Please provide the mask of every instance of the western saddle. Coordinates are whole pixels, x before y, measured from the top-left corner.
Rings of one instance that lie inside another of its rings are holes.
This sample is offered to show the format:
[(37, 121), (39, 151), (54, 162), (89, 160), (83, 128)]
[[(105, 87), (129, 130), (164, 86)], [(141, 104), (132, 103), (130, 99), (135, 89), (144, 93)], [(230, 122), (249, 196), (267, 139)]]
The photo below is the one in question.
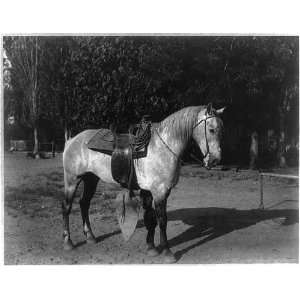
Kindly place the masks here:
[(112, 177), (124, 187), (128, 188), (129, 190), (138, 188), (134, 166), (133, 159), (141, 158), (146, 157), (147, 153), (147, 147), (149, 143), (151, 136), (151, 122), (147, 121), (146, 123), (144, 117), (141, 122), (141, 123), (131, 126), (128, 133), (118, 133), (113, 129), (112, 132), (114, 137), (113, 152), (112, 151), (111, 165)]
[(147, 149), (151, 136), (151, 128), (152, 126), (151, 121), (148, 120), (148, 116), (144, 116), (141, 121), (141, 122), (130, 127), (127, 133), (120, 133), (112, 126), (108, 129), (100, 129), (91, 139), (87, 144), (87, 148), (97, 151), (110, 155), (111, 155), (111, 170), (113, 179), (119, 183), (124, 187), (130, 190), (139, 188), (137, 183), (133, 160), (147, 156)]

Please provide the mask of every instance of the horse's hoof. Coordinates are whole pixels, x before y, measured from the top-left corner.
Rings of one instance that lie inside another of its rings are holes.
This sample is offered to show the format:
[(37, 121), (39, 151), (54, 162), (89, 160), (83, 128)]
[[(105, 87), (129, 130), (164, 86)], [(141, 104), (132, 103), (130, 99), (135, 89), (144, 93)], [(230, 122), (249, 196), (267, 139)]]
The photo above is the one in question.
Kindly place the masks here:
[(87, 244), (96, 244), (97, 242), (95, 237), (90, 236), (90, 238), (89, 236), (86, 240)]
[(86, 240), (87, 244), (94, 244), (96, 243), (96, 239), (92, 232), (88, 231), (84, 233), (86, 237)]
[(64, 242), (63, 247), (63, 248), (65, 251), (69, 251), (75, 248), (74, 247), (74, 246), (71, 240), (66, 241), (68, 242)]
[(173, 253), (168, 249), (164, 249), (161, 254), (163, 257), (163, 262), (169, 264), (176, 263), (177, 261)]
[(154, 247), (149, 247), (147, 250), (147, 255), (150, 257), (154, 257), (159, 255), (159, 251)]

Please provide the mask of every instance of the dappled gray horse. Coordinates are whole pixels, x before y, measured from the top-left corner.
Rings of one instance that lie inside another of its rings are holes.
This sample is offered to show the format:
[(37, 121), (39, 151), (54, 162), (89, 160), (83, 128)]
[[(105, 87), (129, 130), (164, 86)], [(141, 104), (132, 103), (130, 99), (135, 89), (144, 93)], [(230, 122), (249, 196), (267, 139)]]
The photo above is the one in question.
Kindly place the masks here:
[[(143, 200), (144, 214), (144, 222), (148, 231), (146, 240), (147, 244), (147, 253), (152, 256), (160, 254), (164, 256), (166, 262), (174, 262), (175, 258), (169, 248), (166, 231), (167, 223), (166, 202), (172, 188), (176, 185), (178, 181), (182, 155), (188, 142), (193, 137), (203, 154), (204, 167), (210, 168), (220, 162), (221, 156), (220, 142), (222, 134), (223, 124), (219, 116), (224, 109), (214, 110), (210, 104), (206, 106), (199, 106), (187, 107), (169, 116), (161, 122), (152, 126), (152, 135), (149, 143), (146, 157), (135, 159), (134, 164), (137, 182), (140, 189), (140, 196)], [(70, 237), (69, 222), (69, 217), (75, 192), (80, 181), (84, 183), (83, 193), (80, 201), (80, 205), (83, 222), (83, 230), (88, 242), (95, 242), (95, 238), (92, 232), (89, 219), (89, 212), (90, 201), (94, 194), (99, 179), (107, 183), (115, 183), (111, 171), (111, 156), (91, 150), (87, 147), (87, 143), (95, 134), (97, 130), (85, 130), (74, 137), (66, 143), (63, 158), (65, 190), (65, 197), (62, 203), (62, 208), (64, 227), (64, 249), (72, 249), (73, 245)], [(159, 251), (154, 244), (154, 236), (157, 223), (160, 229), (160, 244)]]

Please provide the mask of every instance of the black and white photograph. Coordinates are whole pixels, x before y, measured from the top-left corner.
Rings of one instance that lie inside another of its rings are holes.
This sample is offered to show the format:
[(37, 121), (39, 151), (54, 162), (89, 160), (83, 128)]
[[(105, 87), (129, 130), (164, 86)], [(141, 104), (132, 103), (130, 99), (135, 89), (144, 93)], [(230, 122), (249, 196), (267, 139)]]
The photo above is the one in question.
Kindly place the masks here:
[(195, 264), (248, 264), (299, 263), (299, 171), (299, 37), (291, 35), (234, 35), (152, 34), (62, 35), (2, 35), (3, 108), (4, 265), (20, 265)]

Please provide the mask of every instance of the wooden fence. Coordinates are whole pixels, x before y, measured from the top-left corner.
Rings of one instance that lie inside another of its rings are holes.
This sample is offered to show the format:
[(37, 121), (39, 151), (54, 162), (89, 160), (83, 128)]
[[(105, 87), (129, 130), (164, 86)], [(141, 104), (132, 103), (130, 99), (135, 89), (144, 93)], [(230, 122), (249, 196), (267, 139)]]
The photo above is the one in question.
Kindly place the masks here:
[[(58, 140), (54, 143), (55, 142), (47, 142), (39, 143), (39, 151), (46, 152), (52, 152), (50, 153), (58, 152), (62, 152), (64, 148), (64, 140)], [(33, 141), (31, 140), (10, 140), (10, 151), (29, 151), (27, 152), (33, 151)]]
[(263, 177), (266, 176), (272, 177), (283, 178), (299, 180), (299, 176), (297, 175), (287, 174), (271, 173), (265, 172), (261, 172), (260, 174), (259, 172), (260, 186), (260, 202), (259, 207), (260, 209), (264, 209), (264, 203), (263, 186), (264, 180), (263, 182)]

